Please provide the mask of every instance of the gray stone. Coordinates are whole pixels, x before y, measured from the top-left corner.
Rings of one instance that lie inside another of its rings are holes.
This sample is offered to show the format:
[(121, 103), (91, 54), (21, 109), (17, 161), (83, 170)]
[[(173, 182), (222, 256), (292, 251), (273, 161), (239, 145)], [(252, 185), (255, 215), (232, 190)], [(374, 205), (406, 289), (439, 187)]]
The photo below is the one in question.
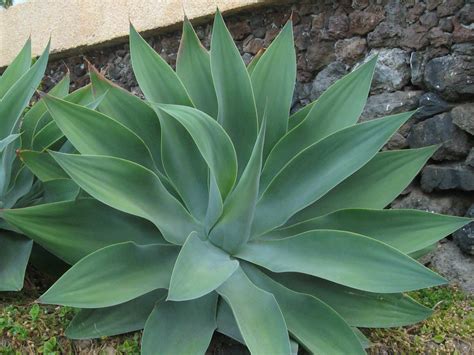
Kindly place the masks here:
[(452, 32), (453, 30), (453, 26), (452, 19), (447, 17), (448, 18), (443, 18), (439, 20), (439, 27), (445, 32)]
[(407, 111), (417, 108), (418, 106), (419, 99), (422, 93), (421, 91), (398, 91), (391, 93), (385, 93), (374, 95), (369, 97), (361, 117), (361, 121), (365, 121), (376, 118)]
[(447, 55), (441, 57), (435, 58), (429, 61), (426, 65), (424, 73), (424, 81), (426, 85), (430, 90), (438, 92), (445, 98), (455, 100), (462, 96), (474, 96), (474, 58), (464, 55)]
[(427, 10), (431, 11), (435, 9), (436, 9), (437, 6), (442, 3), (443, 0), (426, 0), (426, 6)]
[[(472, 222), (457, 231), (453, 235), (453, 239), (463, 252), (467, 254), (474, 255), (474, 222)], [(474, 218), (474, 203), (467, 212), (465, 216), (469, 218)]]
[(320, 72), (317, 75), (313, 83), (310, 99), (314, 100), (320, 96), (328, 87), (347, 73), (346, 67), (343, 63), (339, 62), (334, 62), (330, 64)]
[(446, 32), (444, 32), (441, 28), (437, 27), (435, 27), (430, 30), (427, 37), (428, 37), (431, 46), (438, 47), (446, 46), (450, 46), (452, 42), (452, 37), (450, 33)]
[(462, 216), (464, 215), (469, 207), (472, 203), (471, 199), (464, 193), (458, 193), (450, 191), (449, 193), (443, 192), (438, 192), (429, 194), (424, 192), (418, 188), (413, 188), (409, 194), (396, 199), (391, 205), (391, 208), (396, 209), (415, 209), (435, 213)]
[(468, 56), (474, 56), (474, 43), (458, 43), (460, 44), (455, 44), (452, 46), (452, 50), (454, 54)]
[(446, 0), (441, 3), (437, 8), (437, 13), (439, 17), (444, 17), (450, 15), (452, 15), (459, 9), (464, 5), (464, 0)]
[(451, 164), (435, 165), (428, 165), (422, 170), (421, 185), (422, 189), (427, 192), (431, 192), (434, 190), (447, 190), (456, 189), (466, 191), (474, 191), (474, 168), (458, 163), (449, 163)]
[(431, 259), (431, 266), (451, 282), (460, 286), (465, 292), (472, 293), (474, 292), (474, 257), (463, 254), (460, 249), (456, 246), (454, 242), (448, 240), (440, 245)]
[(457, 160), (466, 156), (471, 148), (468, 135), (463, 131), (453, 124), (450, 113), (442, 113), (414, 125), (408, 137), (408, 143), (411, 148), (418, 148), (431, 145), (440, 144), (440, 148), (435, 153), (431, 158), (438, 161), (447, 160)]
[(470, 152), (467, 157), (465, 161), (465, 164), (470, 165), (468, 166), (474, 167), (474, 148), (471, 148)]
[(395, 91), (404, 87), (410, 80), (409, 53), (403, 50), (396, 48), (392, 49), (375, 49), (371, 50), (367, 59), (374, 54), (378, 54), (378, 60), (376, 65), (371, 89), (375, 92), (388, 91)]
[(459, 11), (458, 16), (461, 23), (462, 24), (467, 26), (473, 23), (474, 21), (474, 3), (469, 3), (471, 4), (467, 4)]
[(390, 138), (386, 145), (389, 150), (396, 150), (403, 149), (408, 147), (407, 139), (401, 134), (397, 132)]
[(250, 35), (244, 40), (243, 45), (243, 51), (254, 55), (259, 52), (258, 51), (264, 47), (264, 40), (260, 38), (256, 38), (252, 35)]
[(411, 49), (421, 49), (429, 44), (429, 40), (427, 36), (428, 27), (415, 23), (403, 29), (399, 43), (400, 47)]
[(413, 85), (417, 85), (418, 86), (422, 85), (425, 65), (426, 63), (424, 53), (419, 51), (415, 51), (411, 53), (409, 62), (411, 71), (411, 81)]
[(421, 120), (432, 116), (449, 110), (451, 106), (444, 100), (434, 93), (429, 92), (424, 94), (420, 97), (419, 104), (419, 108), (417, 112), (414, 116), (416, 119)]
[(327, 32), (329, 38), (344, 38), (347, 34), (349, 30), (349, 19), (347, 15), (343, 14), (341, 15), (335, 15), (330, 17), (328, 21), (328, 25)]
[(366, 42), (365, 38), (357, 37), (352, 38), (340, 40), (335, 43), (335, 52), (337, 60), (347, 63), (351, 65), (353, 64), (363, 56), (366, 50)]
[(386, 21), (382, 21), (373, 31), (367, 34), (367, 40), (369, 47), (377, 48), (378, 47), (396, 47), (399, 45), (403, 30), (400, 25), (391, 23)]
[(350, 32), (355, 34), (362, 35), (366, 34), (374, 29), (380, 22), (384, 18), (382, 11), (372, 11), (374, 12), (366, 11), (355, 11), (350, 13), (349, 17), (350, 23)]
[(319, 70), (335, 60), (334, 47), (334, 43), (327, 41), (317, 41), (312, 43), (308, 48), (305, 57), (305, 69), (310, 71), (314, 71)]
[(466, 104), (460, 105), (453, 108), (451, 112), (452, 120), (453, 118), (453, 123), (463, 130), (474, 136), (474, 103), (468, 103)]
[(431, 28), (437, 25), (438, 23), (438, 18), (435, 12), (427, 12), (420, 17), (420, 23), (425, 26), (429, 28)]

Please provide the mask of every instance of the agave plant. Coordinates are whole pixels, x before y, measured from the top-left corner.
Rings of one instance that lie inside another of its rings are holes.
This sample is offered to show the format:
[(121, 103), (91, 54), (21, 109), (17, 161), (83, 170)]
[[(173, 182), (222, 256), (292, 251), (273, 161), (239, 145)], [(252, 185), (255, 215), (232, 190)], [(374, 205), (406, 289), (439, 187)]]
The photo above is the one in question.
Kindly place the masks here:
[[(0, 154), (1, 158), (0, 167), (0, 208), (13, 208), (30, 204), (37, 198), (37, 190), (34, 185), (34, 179), (32, 174), (22, 166), (16, 156), (16, 151), (20, 146), (20, 126), (22, 117), (32, 117), (40, 111), (47, 109), (36, 105), (24, 115), (26, 109), (43, 76), (48, 59), (49, 45), (36, 62), (32, 66), (31, 47), (31, 41), (28, 40), (21, 51), (0, 78)], [(22, 289), (25, 270), (32, 248), (32, 241), (19, 234), (17, 229), (0, 218), (0, 291), (10, 291)], [(59, 85), (51, 94), (61, 92), (63, 85)]]
[[(23, 48), (11, 65), (7, 68), (0, 79), (0, 132), (1, 136), (0, 147), (1, 160), (0, 171), (1, 208), (10, 209), (57, 201), (74, 199), (79, 194), (79, 187), (67, 176), (54, 176), (48, 164), (51, 159), (47, 153), (41, 153), (48, 149), (57, 149), (64, 152), (74, 151), (71, 145), (64, 139), (64, 135), (55, 124), (42, 99), (37, 100), (30, 108), (28, 105), (43, 76), (48, 59), (49, 45), (35, 63), (31, 66), (31, 43), (29, 39)], [(22, 289), (25, 270), (31, 253), (32, 262), (46, 271), (54, 273), (61, 272), (65, 267), (43, 249), (21, 234), (19, 230), (4, 220), (0, 218), (0, 291), (10, 291)], [(91, 84), (68, 95), (70, 78), (68, 73), (59, 83), (50, 90), (49, 95), (79, 104), (95, 108), (102, 98), (93, 96)], [(31, 154), (36, 157), (37, 165), (30, 165), (28, 158)], [(35, 178), (32, 171), (40, 178)]]
[[(68, 176), (90, 196), (70, 201), (4, 211), (5, 218), (43, 245), (74, 265), (40, 298), (41, 302), (82, 308), (66, 331), (70, 338), (90, 338), (123, 333), (144, 328), (141, 352), (145, 354), (205, 354), (215, 330), (242, 342), (253, 354), (291, 354), (299, 344), (312, 353), (362, 353), (367, 341), (357, 327), (391, 327), (415, 323), (429, 316), (431, 310), (415, 302), (404, 292), (444, 284), (445, 280), (412, 258), (448, 234), (468, 223), (468, 219), (409, 210), (383, 210), (409, 183), (437, 148), (379, 152), (393, 133), (412, 116), (412, 111), (357, 124), (368, 94), (376, 59), (372, 59), (330, 87), (317, 101), (289, 116), (297, 68), (290, 20), (267, 50), (246, 67), (218, 11), (214, 23), (210, 53), (201, 45), (189, 21), (185, 20), (175, 72), (131, 26), (130, 39), (132, 66), (147, 103), (113, 85), (92, 69), (91, 74), (93, 92), (106, 95), (96, 111), (50, 96), (43, 98), (49, 113), (79, 154), (50, 152), (50, 173)], [(29, 156), (31, 166), (36, 158)]]

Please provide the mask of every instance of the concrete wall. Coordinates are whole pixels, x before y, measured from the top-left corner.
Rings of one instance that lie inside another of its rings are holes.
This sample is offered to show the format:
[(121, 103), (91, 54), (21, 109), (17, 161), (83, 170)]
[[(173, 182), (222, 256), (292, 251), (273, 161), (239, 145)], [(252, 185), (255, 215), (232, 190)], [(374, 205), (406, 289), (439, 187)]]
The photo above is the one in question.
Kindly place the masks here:
[(224, 12), (256, 6), (271, 2), (271, 0), (99, 0), (33, 0), (13, 6), (6, 10), (0, 11), (0, 69), (11, 62), (31, 34), (34, 55), (39, 55), (46, 45), (50, 37), (52, 38), (52, 53), (59, 54), (74, 53), (83, 47), (91, 47), (124, 39), (128, 34), (130, 20), (140, 32), (158, 30), (174, 26), (182, 22), (184, 10), (190, 19), (202, 18), (214, 13), (216, 5)]

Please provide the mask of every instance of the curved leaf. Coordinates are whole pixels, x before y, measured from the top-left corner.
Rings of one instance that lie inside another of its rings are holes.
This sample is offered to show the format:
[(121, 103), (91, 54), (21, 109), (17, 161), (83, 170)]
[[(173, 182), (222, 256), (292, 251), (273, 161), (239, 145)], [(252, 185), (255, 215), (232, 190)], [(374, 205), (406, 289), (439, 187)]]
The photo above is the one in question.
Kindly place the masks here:
[(304, 150), (291, 160), (278, 174), (273, 180), (265, 185), (265, 166), (262, 173), (261, 188), (265, 189), (257, 205), (256, 215), (254, 221), (253, 234), (257, 236), (283, 224), (295, 213), (322, 197), (330, 190), (367, 163), (377, 152), (397, 129), (410, 117), (413, 113), (403, 113), (356, 125), (337, 132)]
[(0, 153), (2, 153), (7, 146), (16, 140), (20, 137), (20, 134), (11, 134), (0, 140)]
[(290, 116), (289, 119), (288, 126), (288, 130), (291, 130), (298, 125), (305, 119), (312, 108), (316, 103), (316, 101), (314, 101), (301, 108)]
[(41, 245), (54, 254), (70, 264), (73, 264), (92, 252), (109, 245), (127, 241), (133, 241), (140, 244), (166, 243), (154, 225), (146, 220), (116, 210), (93, 199), (88, 198), (69, 201), (46, 204), (18, 209), (4, 210), (2, 215), (8, 222), (17, 227), (37, 243)]
[(208, 241), (202, 241), (196, 232), (192, 232), (189, 236), (181, 249), (172, 273), (168, 296), (167, 300), (176, 301), (184, 301), (198, 298), (207, 294), (213, 291), (229, 278), (239, 266), (238, 260), (232, 260), (230, 256), (222, 250), (216, 247)]
[(447, 216), (415, 210), (378, 210), (356, 209), (348, 209), (338, 211), (284, 228), (270, 232), (269, 238), (283, 238), (303, 233), (310, 230), (326, 229), (346, 231), (364, 235), (388, 244), (406, 254), (422, 249), (436, 242), (470, 222), (471, 219), (451, 216)]
[(164, 173), (161, 160), (161, 132), (159, 120), (155, 112), (149, 105), (139, 98), (131, 93), (119, 87), (108, 80), (102, 75), (90, 64), (89, 69), (93, 91), (96, 97), (104, 96), (98, 107), (99, 111), (121, 123), (141, 138), (151, 153), (154, 161), (162, 173)]
[(416, 323), (427, 318), (432, 312), (432, 310), (416, 302), (411, 298), (400, 293), (390, 293), (384, 294), (367, 292), (344, 286), (319, 278), (303, 274), (289, 273), (272, 273), (265, 270), (273, 279), (289, 288), (301, 293), (312, 295), (326, 303), (345, 319), (348, 324), (353, 326), (369, 328), (402, 326)]
[(211, 117), (204, 113), (196, 109), (190, 107), (175, 105), (164, 105), (160, 104), (155, 106), (178, 121), (187, 131), (191, 136), (215, 178), (224, 201), (233, 186), (237, 177), (237, 157), (232, 142), (229, 137), (219, 124)]
[(249, 264), (243, 263), (242, 267), (247, 275), (253, 283), (264, 290), (273, 294), (277, 301), (280, 307), (290, 333), (296, 339), (312, 353), (335, 354), (365, 354), (357, 338), (349, 326), (340, 315), (323, 302), (316, 298), (306, 294), (295, 292), (283, 286)]
[(166, 290), (162, 289), (158, 289), (127, 302), (114, 306), (95, 309), (81, 309), (69, 324), (65, 332), (66, 336), (70, 339), (85, 339), (98, 338), (126, 333), (143, 329), (147, 319), (153, 310), (155, 303), (166, 295)]
[(290, 19), (279, 34), (258, 61), (251, 73), (251, 79), (259, 121), (261, 123), (265, 114), (267, 118), (264, 154), (265, 157), (278, 140), (285, 134), (287, 130), (289, 113), (293, 97), (293, 93), (296, 79), (296, 56), (294, 45), (292, 26), (292, 22)]
[(213, 293), (201, 298), (183, 302), (159, 301), (147, 320), (143, 334), (141, 352), (145, 355), (161, 354), (166, 355), (182, 354), (191, 355), (200, 355), (205, 354), (217, 325), (215, 318), (217, 303), (217, 295)]
[(104, 155), (113, 156), (133, 161), (150, 169), (155, 170), (156, 168), (150, 152), (143, 141), (134, 133), (122, 124), (107, 116), (96, 111), (56, 98), (45, 96), (44, 101), (55, 122), (64, 134), (79, 152), (83, 154)]
[(31, 251), (33, 242), (21, 235), (3, 230), (0, 235), (0, 291), (18, 291), (22, 289), (24, 281), (25, 272)]
[(210, 60), (210, 56), (207, 50), (201, 44), (189, 20), (185, 17), (183, 24), (182, 37), (177, 55), (176, 68), (176, 72), (186, 88), (197, 109), (206, 113), (212, 117), (217, 118), (218, 107), (217, 106), (217, 99), (211, 72)]
[(257, 135), (258, 128), (256, 106), (250, 79), (247, 70), (238, 50), (234, 43), (232, 38), (224, 23), (221, 13), (217, 10), (214, 21), (211, 43), (211, 69), (217, 96), (218, 106), (218, 121), (230, 136), (234, 145), (238, 159), (239, 177), (250, 157)]
[(31, 47), (31, 38), (29, 38), (24, 45), (21, 50), (10, 65), (8, 66), (0, 77), (0, 101), (7, 91), (27, 72), (30, 67), (32, 62)]
[[(47, 109), (44, 103), (42, 98), (34, 104), (28, 112), (24, 115), (23, 120), (21, 126), (22, 142), (21, 149), (29, 149), (32, 147), (33, 139), (34, 134), (39, 121), (40, 121), (47, 111)], [(68, 72), (48, 93), (50, 95), (55, 97), (62, 98), (68, 95), (70, 82), (70, 76)]]
[(69, 178), (69, 177), (64, 171), (48, 153), (43, 153), (35, 151), (27, 150), (22, 150), (18, 153), (21, 160), (26, 166), (37, 178), (43, 182), (52, 181), (50, 180)]
[(223, 297), (232, 310), (240, 331), (250, 352), (256, 354), (291, 354), (290, 345), (286, 324), (280, 309), (273, 295), (265, 291), (258, 288), (250, 281), (240, 267), (224, 284), (217, 289), (218, 293)]
[(412, 149), (396, 151), (387, 151), (381, 152), (360, 169), (335, 187), (320, 199), (296, 214), (288, 221), (289, 225), (323, 215), (340, 209), (353, 208), (383, 209), (399, 195), (414, 178), (437, 148), (432, 146), (418, 149)]
[(184, 105), (191, 106), (193, 105), (181, 81), (173, 70), (138, 33), (132, 25), (130, 25), (130, 47), (131, 61), (134, 73), (138, 83), (145, 96), (150, 102), (159, 103)]
[(183, 244), (187, 236), (193, 231), (201, 231), (202, 227), (188, 213), (180, 203), (164, 187), (157, 175), (144, 167), (129, 161), (113, 157), (76, 155), (51, 152), (52, 156), (79, 186), (96, 199), (118, 210), (148, 219), (156, 225), (167, 241), (177, 244)]
[(250, 242), (237, 253), (236, 257), (246, 260), (275, 272), (298, 272), (320, 277), (350, 287), (370, 292), (389, 293), (404, 292), (444, 284), (446, 280), (409, 257), (393, 248), (383, 243), (367, 237), (347, 232), (327, 230), (315, 230), (287, 238), (275, 240)]
[(7, 90), (3, 96), (0, 107), (0, 117), (2, 118), (0, 121), (0, 137), (4, 137), (14, 132), (18, 127), (18, 121), (24, 109), (28, 104), (37, 87), (40, 83), (45, 71), (49, 54), (50, 43), (49, 42), (42, 54), (31, 68), (23, 75)]
[(269, 155), (264, 170), (264, 181), (271, 179), (296, 155), (308, 147), (339, 130), (352, 126), (356, 123), (365, 105), (369, 91), (376, 62), (376, 56), (357, 69), (336, 82), (326, 90), (316, 102), (307, 115), (306, 118), (279, 141)]
[(158, 244), (138, 245), (132, 242), (126, 242), (108, 246), (98, 250), (83, 258), (73, 266), (38, 299), (41, 303), (62, 305), (83, 308), (98, 308), (112, 306), (126, 302), (159, 288), (168, 288), (172, 269), (179, 250), (176, 246)]
[(223, 208), (222, 215), (208, 236), (214, 243), (230, 253), (234, 253), (240, 246), (248, 241), (250, 234), (251, 226), (254, 215), (256, 202), (258, 197), (259, 181), (263, 156), (262, 158), (265, 138), (266, 118), (264, 118), (261, 129), (251, 156), (249, 161), (237, 185), (229, 197), (225, 202)]

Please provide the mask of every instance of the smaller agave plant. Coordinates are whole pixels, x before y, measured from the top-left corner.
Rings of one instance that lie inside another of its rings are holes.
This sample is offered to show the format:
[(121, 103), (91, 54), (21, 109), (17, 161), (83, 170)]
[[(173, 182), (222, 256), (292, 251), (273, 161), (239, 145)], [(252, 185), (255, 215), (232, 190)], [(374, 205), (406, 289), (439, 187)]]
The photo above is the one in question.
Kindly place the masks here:
[(444, 236), (468, 223), (468, 219), (409, 210), (383, 210), (409, 183), (437, 148), (379, 152), (393, 133), (412, 116), (409, 112), (357, 124), (369, 91), (376, 58), (370, 60), (330, 87), (320, 98), (293, 115), (289, 115), (296, 75), (296, 65), (291, 20), (271, 45), (246, 68), (219, 11), (214, 22), (210, 53), (201, 45), (190, 23), (185, 19), (176, 72), (131, 27), (130, 44), (133, 69), (147, 103), (110, 84), (95, 71), (91, 71), (92, 86), (97, 93), (108, 91), (97, 112), (49, 95), (44, 98), (49, 113), (79, 154), (51, 153), (57, 174), (66, 174), (88, 194), (72, 201), (4, 211), (5, 218), (57, 255), (76, 263), (40, 298), (41, 302), (82, 308), (66, 331), (70, 338), (93, 338), (143, 329), (142, 354), (205, 354), (215, 330), (244, 343), (252, 354), (294, 354), (299, 344), (312, 353), (335, 354), (362, 354), (367, 341), (358, 328), (405, 326), (428, 317), (432, 311), (414, 301), (404, 292), (444, 284), (445, 280), (413, 259)]
[[(31, 53), (31, 41), (28, 40), (19, 54), (0, 78), (0, 154), (1, 158), (0, 169), (0, 209), (12, 209), (64, 200), (74, 199), (79, 194), (79, 187), (67, 175), (55, 176), (50, 168), (52, 159), (47, 153), (41, 153), (48, 149), (72, 152), (76, 150), (66, 141), (62, 132), (56, 125), (41, 98), (30, 107), (28, 105), (36, 89), (40, 84), (48, 61), (49, 45), (32, 66)], [(30, 239), (23, 236), (19, 230), (0, 216), (0, 291), (13, 291), (22, 289), (25, 270), (31, 253), (32, 262), (38, 267), (54, 275), (64, 271), (64, 265)], [(69, 94), (70, 79), (68, 74), (50, 90), (48, 95), (93, 108), (101, 101), (93, 95), (91, 85), (87, 86)], [(37, 156), (36, 165), (24, 164), (26, 158), (32, 155)]]
[[(25, 136), (20, 130), (22, 118), (27, 119), (46, 111), (45, 107), (40, 104), (35, 105), (25, 113), (31, 99), (43, 76), (48, 59), (49, 45), (32, 66), (31, 41), (28, 40), (21, 51), (0, 78), (0, 208), (13, 208), (31, 205), (40, 197), (38, 187), (34, 182), (34, 176), (17, 158), (17, 152)], [(21, 235), (17, 229), (0, 217), (0, 291), (15, 291), (22, 288), (25, 270), (27, 265), (33, 244), (31, 240)], [(65, 81), (52, 90), (52, 94), (59, 93), (64, 90), (64, 86), (69, 84)]]

